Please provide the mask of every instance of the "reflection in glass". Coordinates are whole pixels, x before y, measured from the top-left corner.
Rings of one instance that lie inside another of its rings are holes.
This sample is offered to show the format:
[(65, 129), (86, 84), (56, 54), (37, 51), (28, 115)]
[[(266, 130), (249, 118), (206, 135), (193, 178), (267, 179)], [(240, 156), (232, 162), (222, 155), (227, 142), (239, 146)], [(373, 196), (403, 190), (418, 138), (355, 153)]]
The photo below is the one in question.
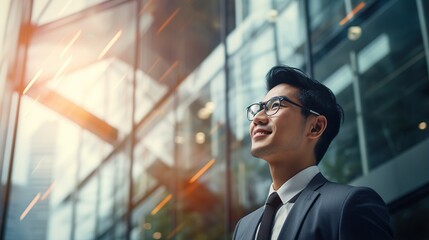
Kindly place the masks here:
[(427, 217), (429, 213), (429, 197), (427, 196), (411, 204), (407, 205), (407, 207), (400, 210), (392, 215), (392, 223), (395, 235), (395, 239), (401, 240), (410, 239), (423, 240), (429, 238), (429, 233), (427, 230), (429, 226), (428, 224)]
[(302, 1), (295, 0), (290, 2), (277, 18), (276, 25), (277, 36), (278, 52), (280, 63), (287, 64), (296, 67), (301, 68), (305, 65), (304, 61), (305, 37), (303, 29), (305, 25), (304, 24), (302, 16)]
[[(429, 114), (425, 95), (421, 90), (427, 87), (427, 72), (417, 14), (411, 14), (416, 12), (416, 5), (398, 1), (388, 7), (387, 11), (369, 18), (371, 24), (362, 26), (362, 35), (359, 39), (352, 41), (345, 40), (317, 62), (315, 72), (318, 79), (327, 79), (326, 83), (333, 86), (339, 100), (345, 109), (345, 122), (339, 135), (328, 153), (329, 158), (321, 164), (333, 179), (348, 182), (366, 172), (366, 168), (373, 169), (388, 161), (393, 159), (428, 136), (428, 132), (419, 130), (418, 126), (422, 119), (427, 119)], [(334, 159), (333, 150), (340, 154), (342, 149), (342, 154), (348, 163)], [(397, 19), (398, 13), (414, 15), (405, 21)], [(345, 74), (344, 62), (348, 63), (350, 74)], [(343, 166), (334, 171), (333, 166)], [(362, 169), (358, 166), (362, 162)], [(361, 110), (357, 104), (362, 106)]]

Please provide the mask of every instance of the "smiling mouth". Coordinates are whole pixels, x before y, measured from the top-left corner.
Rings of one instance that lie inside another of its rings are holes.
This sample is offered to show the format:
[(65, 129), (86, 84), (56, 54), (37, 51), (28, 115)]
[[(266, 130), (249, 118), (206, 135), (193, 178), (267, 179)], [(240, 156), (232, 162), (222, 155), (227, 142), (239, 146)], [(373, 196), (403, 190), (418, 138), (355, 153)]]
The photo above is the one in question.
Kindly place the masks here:
[(254, 137), (258, 136), (262, 136), (271, 134), (271, 132), (265, 131), (258, 131), (253, 135)]

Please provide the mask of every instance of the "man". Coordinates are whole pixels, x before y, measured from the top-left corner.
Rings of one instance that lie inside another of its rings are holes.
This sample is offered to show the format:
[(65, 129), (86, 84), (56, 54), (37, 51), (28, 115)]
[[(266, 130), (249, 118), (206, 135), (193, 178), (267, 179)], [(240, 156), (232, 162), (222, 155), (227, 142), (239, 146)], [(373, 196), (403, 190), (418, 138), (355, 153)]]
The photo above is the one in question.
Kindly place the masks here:
[[(239, 221), (234, 232), (233, 238), (250, 240), (257, 239), (306, 239), (329, 240), (358, 239), (362, 240), (375, 239), (393, 239), (386, 205), (378, 194), (369, 188), (343, 185), (328, 181), (319, 171), (317, 165), (324, 155), (333, 138), (337, 135), (343, 116), (343, 110), (337, 103), (334, 94), (324, 85), (310, 78), (299, 69), (286, 66), (275, 66), (266, 75), (268, 92), (262, 102), (250, 105), (247, 109), (247, 114), (250, 121), (251, 151), (253, 156), (263, 159), (268, 163), (273, 182), (269, 191), (269, 196), (266, 205), (249, 214)], [(269, 211), (273, 212), (273, 220), (269, 219)]]

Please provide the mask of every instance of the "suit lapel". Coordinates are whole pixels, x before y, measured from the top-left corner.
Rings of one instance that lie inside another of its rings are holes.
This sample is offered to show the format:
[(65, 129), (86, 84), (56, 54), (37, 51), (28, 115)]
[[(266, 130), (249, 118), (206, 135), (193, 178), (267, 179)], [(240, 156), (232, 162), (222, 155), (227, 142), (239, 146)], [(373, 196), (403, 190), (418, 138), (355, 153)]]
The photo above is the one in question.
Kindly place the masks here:
[(240, 222), (240, 230), (237, 234), (236, 238), (234, 239), (241, 239), (245, 240), (250, 239), (255, 239), (256, 233), (257, 228), (262, 216), (264, 208), (262, 207), (261, 207), (242, 220), (242, 222)]
[(320, 193), (314, 191), (321, 186), (327, 181), (320, 172), (313, 178), (307, 186), (301, 193), (295, 203), (287, 217), (285, 222), (282, 228), (278, 239), (295, 239), (299, 231), (308, 212), (313, 205), (317, 198), (319, 197)]

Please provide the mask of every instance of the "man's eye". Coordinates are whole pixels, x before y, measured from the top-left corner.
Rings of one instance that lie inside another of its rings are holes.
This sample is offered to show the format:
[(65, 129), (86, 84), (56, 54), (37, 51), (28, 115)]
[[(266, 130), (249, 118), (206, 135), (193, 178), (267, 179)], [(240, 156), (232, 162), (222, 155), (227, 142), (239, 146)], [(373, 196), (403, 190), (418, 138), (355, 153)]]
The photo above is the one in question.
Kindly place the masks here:
[(280, 105), (278, 102), (276, 102), (270, 105), (270, 109), (276, 110), (277, 109), (281, 106)]
[(250, 108), (250, 109), (253, 115), (256, 115), (261, 109), (262, 108), (258, 105), (255, 105)]

